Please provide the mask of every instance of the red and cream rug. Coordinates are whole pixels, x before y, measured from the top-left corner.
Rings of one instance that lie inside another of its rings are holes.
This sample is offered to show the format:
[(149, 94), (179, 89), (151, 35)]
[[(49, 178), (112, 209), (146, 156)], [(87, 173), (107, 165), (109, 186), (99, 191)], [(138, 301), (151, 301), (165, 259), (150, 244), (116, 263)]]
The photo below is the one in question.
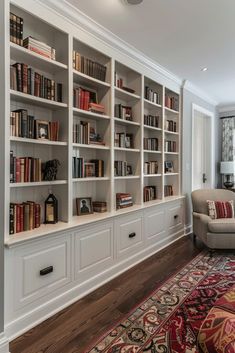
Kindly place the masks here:
[(197, 335), (203, 321), (216, 300), (222, 296), (225, 292), (235, 284), (235, 255), (215, 253), (211, 259), (208, 252), (202, 252), (180, 271), (155, 290), (151, 295), (136, 307), (121, 321), (117, 323), (96, 342), (94, 342), (86, 352), (93, 353), (135, 353), (139, 352), (150, 353), (198, 353), (197, 346)]

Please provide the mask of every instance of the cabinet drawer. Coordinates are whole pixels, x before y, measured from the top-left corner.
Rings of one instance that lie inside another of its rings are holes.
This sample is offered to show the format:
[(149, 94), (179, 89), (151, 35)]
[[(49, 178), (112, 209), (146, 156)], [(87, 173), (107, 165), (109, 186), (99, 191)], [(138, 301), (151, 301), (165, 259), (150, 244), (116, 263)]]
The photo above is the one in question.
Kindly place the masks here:
[(183, 228), (183, 204), (181, 201), (180, 203), (174, 204), (170, 206), (167, 210), (168, 229), (168, 234), (172, 234), (176, 232), (177, 232)]
[(71, 238), (69, 234), (65, 237), (58, 237), (50, 241), (36, 242), (32, 245), (21, 247), (15, 250), (14, 259), (15, 306), (17, 309), (32, 302), (50, 293), (71, 282), (71, 255)]
[(113, 260), (113, 226), (112, 222), (106, 222), (105, 224), (97, 225), (83, 231), (75, 233), (75, 273), (76, 279), (82, 280), (86, 280), (95, 275), (107, 269), (108, 266), (112, 264)]
[(145, 213), (144, 221), (144, 225), (146, 241), (148, 245), (156, 243), (162, 240), (162, 239), (166, 234), (166, 213), (164, 208), (162, 207), (158, 207), (153, 210), (146, 210)]
[(126, 255), (130, 255), (138, 251), (143, 245), (143, 232), (142, 228), (143, 226), (143, 222), (141, 213), (138, 213), (134, 215), (129, 215), (115, 221), (115, 230), (117, 245), (117, 257), (121, 257)]

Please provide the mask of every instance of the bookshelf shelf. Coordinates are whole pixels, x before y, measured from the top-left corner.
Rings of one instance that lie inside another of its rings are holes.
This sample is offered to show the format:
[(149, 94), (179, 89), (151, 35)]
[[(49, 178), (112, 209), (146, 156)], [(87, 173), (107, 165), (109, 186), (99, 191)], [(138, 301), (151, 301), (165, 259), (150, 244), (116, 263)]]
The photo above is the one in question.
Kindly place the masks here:
[(110, 117), (108, 115), (100, 114), (84, 110), (83, 109), (73, 108), (73, 113), (75, 116), (84, 117), (95, 119), (103, 119), (110, 120)]
[(34, 96), (20, 92), (12, 90), (10, 90), (10, 94), (12, 99), (16, 101), (28, 104), (35, 104), (39, 106), (46, 107), (56, 110), (60, 108), (66, 109), (68, 106), (66, 103), (62, 103), (50, 100), (47, 99)]
[(114, 147), (114, 150), (119, 151), (134, 152), (140, 152), (140, 149), (126, 148), (118, 147)]
[(163, 152), (167, 155), (167, 154), (170, 155), (179, 155), (179, 152), (165, 152), (167, 151)]
[(118, 118), (115, 117), (114, 119), (115, 123), (123, 125), (131, 125), (138, 126), (139, 128), (140, 124), (140, 123), (134, 121), (130, 121)]
[(10, 43), (10, 47), (11, 59), (26, 63), (31, 66), (46, 72), (55, 73), (61, 70), (67, 70), (68, 66), (58, 61), (47, 58), (32, 51), (14, 43)]
[(146, 99), (144, 99), (144, 101), (145, 105), (150, 107), (151, 108), (155, 107), (156, 108), (162, 108), (162, 105), (158, 104), (157, 104)]
[(15, 137), (11, 136), (10, 139), (10, 141), (14, 142), (30, 144), (36, 144), (41, 146), (45, 145), (46, 146), (50, 145), (53, 146), (66, 146), (69, 144), (66, 142), (58, 141), (54, 141), (38, 139), (31, 139), (27, 138)]
[(178, 173), (165, 173), (164, 176), (177, 176), (180, 174)]
[(117, 87), (115, 87), (115, 94), (116, 98), (118, 98), (122, 100), (129, 100), (127, 101), (134, 100), (140, 100), (140, 96), (135, 94), (122, 89)]
[(165, 111), (168, 112), (175, 114), (177, 114), (178, 116), (179, 113), (180, 112), (173, 109), (171, 109), (167, 107), (165, 107)]
[(160, 154), (163, 152), (159, 151), (149, 150), (144, 150), (144, 153), (149, 153), (156, 154)]
[(97, 85), (109, 88), (111, 87), (111, 84), (97, 79), (92, 77), (92, 76), (87, 75), (76, 70), (73, 70), (74, 80), (75, 83), (84, 84), (84, 85), (89, 84), (90, 87), (92, 88), (97, 87)]
[(107, 181), (111, 179), (108, 177), (86, 177), (84, 178), (73, 178), (73, 181), (74, 183), (79, 182), (88, 182), (92, 181), (90, 182), (103, 181)]
[(132, 179), (139, 179), (140, 177), (140, 175), (130, 175), (126, 176), (115, 176), (114, 179), (117, 180)]
[(165, 130), (163, 131), (167, 134), (174, 135), (180, 135), (178, 134), (180, 133), (167, 130)]
[(148, 178), (151, 177), (149, 178), (154, 177), (160, 177), (163, 175), (161, 174), (145, 174), (144, 177), (146, 178)]
[(109, 146), (97, 145), (93, 144), (95, 145), (90, 144), (89, 146), (89, 144), (85, 144), (73, 143), (73, 147), (76, 148), (81, 148), (94, 149), (105, 150), (109, 150), (110, 148)]
[(57, 180), (55, 181), (51, 181), (33, 182), (15, 183), (10, 183), (10, 188), (15, 188), (32, 187), (39, 186), (58, 185), (62, 185), (67, 184), (67, 180)]
[(145, 130), (146, 129), (158, 131), (162, 131), (162, 129), (160, 128), (155, 127), (147, 125), (144, 125)]

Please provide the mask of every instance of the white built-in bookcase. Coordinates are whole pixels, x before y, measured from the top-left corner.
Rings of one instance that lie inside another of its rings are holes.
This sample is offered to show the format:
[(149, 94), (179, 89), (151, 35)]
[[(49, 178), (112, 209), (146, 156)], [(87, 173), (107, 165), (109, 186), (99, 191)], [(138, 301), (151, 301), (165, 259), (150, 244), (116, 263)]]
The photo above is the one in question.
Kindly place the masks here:
[[(106, 49), (102, 52), (102, 46), (93, 47), (90, 42), (86, 42), (75, 32), (64, 32), (62, 27), (50, 24), (28, 12), (11, 4), (11, 11), (24, 19), (24, 38), (30, 35), (48, 44), (56, 49), (56, 61), (47, 59), (15, 44), (9, 42), (9, 63), (18, 62), (25, 63), (58, 82), (63, 82), (63, 102), (61, 103), (31, 96), (23, 93), (9, 90), (9, 113), (6, 117), (6, 201), (5, 205), (6, 223), (5, 235), (6, 239), (30, 238), (36, 234), (43, 235), (53, 231), (91, 222), (92, 220), (103, 219), (117, 214), (121, 214), (159, 203), (164, 201), (164, 185), (173, 185), (174, 196), (168, 198), (177, 198), (181, 193), (181, 127), (180, 104), (178, 112), (165, 107), (165, 93), (179, 98), (180, 103), (180, 89), (173, 90), (165, 86), (162, 82), (158, 83), (150, 72), (132, 64), (130, 60), (112, 50)], [(42, 222), (44, 217), (44, 202), (50, 189), (59, 200), (59, 223), (55, 225), (42, 225), (38, 229), (9, 236), (9, 203), (32, 200), (42, 205)], [(55, 158), (59, 160), (61, 164), (56, 181), (31, 183), (10, 184), (9, 179), (10, 150), (14, 150), (14, 155), (23, 156), (39, 157), (44, 161)], [(26, 108), (30, 115), (34, 115), (36, 119), (60, 122), (60, 134), (58, 142), (10, 137), (10, 110)], [(98, 114), (78, 109), (73, 107), (73, 87), (77, 84), (98, 91), (99, 102), (105, 106), (105, 115)], [(88, 160), (96, 158), (105, 160), (105, 174), (103, 178), (94, 178), (72, 179), (72, 156), (83, 157)], [(73, 49), (77, 51), (83, 55), (102, 64), (107, 66), (106, 83), (95, 79), (73, 69), (72, 58)], [(73, 123), (80, 121), (87, 121), (94, 125), (105, 141), (105, 146), (75, 144), (72, 137)], [(76, 197), (92, 197), (92, 201), (106, 201), (109, 209), (106, 213), (76, 216)], [(114, 132), (128, 132), (134, 134), (134, 145), (132, 149), (114, 147)], [(128, 192), (132, 194), (134, 203), (132, 207), (116, 211), (116, 192)], [(132, 167), (133, 175), (118, 177), (114, 176), (114, 160), (126, 160)], [(115, 117), (114, 106), (119, 103), (133, 107), (133, 121), (127, 121)], [(143, 203), (143, 187), (150, 185), (157, 186), (157, 200)], [(143, 137), (157, 137), (159, 141), (159, 151), (143, 150)], [(145, 99), (144, 91), (146, 85), (159, 93), (160, 97), (159, 104), (152, 103)], [(158, 174), (144, 175), (144, 162), (158, 160)], [(144, 114), (160, 115), (159, 128), (144, 125)], [(114, 78), (115, 72), (122, 77), (126, 86), (135, 90), (134, 94), (115, 87)], [(165, 153), (165, 139), (176, 141), (177, 153)], [(165, 128), (165, 123), (168, 118), (177, 122), (177, 132), (168, 132)], [(174, 161), (174, 173), (164, 174), (164, 161)]]

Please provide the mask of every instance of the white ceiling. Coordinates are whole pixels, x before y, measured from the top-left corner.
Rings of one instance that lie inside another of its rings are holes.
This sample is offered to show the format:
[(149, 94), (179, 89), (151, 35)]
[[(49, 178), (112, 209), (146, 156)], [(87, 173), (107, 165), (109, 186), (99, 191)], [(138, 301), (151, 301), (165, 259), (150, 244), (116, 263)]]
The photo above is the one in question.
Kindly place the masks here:
[[(136, 6), (124, 5), (122, 0), (66, 0), (71, 4), (122, 39), (133, 46), (182, 79), (186, 79), (204, 91), (221, 105), (235, 104), (235, 47), (234, 43), (235, 33), (235, 0), (144, 0), (142, 4)], [(202, 67), (209, 67), (207, 72), (200, 72)]]

